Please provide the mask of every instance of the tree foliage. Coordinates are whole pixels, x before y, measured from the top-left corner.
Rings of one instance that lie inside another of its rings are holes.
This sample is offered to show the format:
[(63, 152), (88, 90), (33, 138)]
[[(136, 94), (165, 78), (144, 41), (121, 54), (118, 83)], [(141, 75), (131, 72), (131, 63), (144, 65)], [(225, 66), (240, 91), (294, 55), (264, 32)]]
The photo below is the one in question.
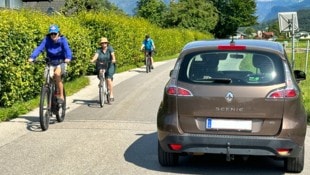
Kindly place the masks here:
[(167, 10), (167, 7), (163, 1), (159, 0), (141, 0), (137, 2), (137, 6), (135, 9), (136, 16), (146, 19), (152, 23), (156, 24), (160, 26), (163, 26), (165, 21), (164, 18), (165, 15), (164, 15)]
[(213, 5), (205, 0), (179, 0), (179, 2), (171, 3), (170, 6), (170, 11), (167, 13), (166, 18), (166, 23), (167, 27), (178, 27), (196, 30), (207, 32), (213, 29), (215, 26), (218, 20), (218, 16), (216, 12), (216, 10)]
[(245, 27), (257, 24), (257, 16), (255, 16), (256, 6), (255, 0), (185, 0), (171, 1), (168, 7), (160, 0), (139, 0), (137, 3), (138, 5), (136, 9), (136, 15), (144, 18), (162, 27), (176, 27), (207, 32), (212, 32), (216, 38), (225, 38), (230, 35), (234, 35), (239, 27)]
[(257, 24), (257, 16), (254, 15), (256, 10), (256, 5), (255, 0), (211, 0), (216, 7), (218, 11), (219, 15), (219, 20), (216, 26), (212, 32), (213, 32), (216, 38), (225, 38), (230, 35), (234, 35), (238, 28), (241, 27), (252, 26), (256, 24)]

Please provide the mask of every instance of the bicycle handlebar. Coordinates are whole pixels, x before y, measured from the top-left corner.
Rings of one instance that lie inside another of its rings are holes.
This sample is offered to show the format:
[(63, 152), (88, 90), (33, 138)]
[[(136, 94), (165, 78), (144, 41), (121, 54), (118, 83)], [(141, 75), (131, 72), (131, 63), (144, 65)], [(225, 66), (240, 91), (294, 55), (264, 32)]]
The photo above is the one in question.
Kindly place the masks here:
[[(46, 58), (42, 60), (34, 60), (30, 63), (43, 63), (48, 65), (52, 65), (50, 64), (53, 63), (53, 60), (49, 59), (50, 58)], [(66, 63), (66, 64), (70, 62), (64, 62), (66, 61), (64, 60), (58, 60), (57, 64), (58, 63), (59, 64)], [(71, 62), (73, 61), (69, 61)]]

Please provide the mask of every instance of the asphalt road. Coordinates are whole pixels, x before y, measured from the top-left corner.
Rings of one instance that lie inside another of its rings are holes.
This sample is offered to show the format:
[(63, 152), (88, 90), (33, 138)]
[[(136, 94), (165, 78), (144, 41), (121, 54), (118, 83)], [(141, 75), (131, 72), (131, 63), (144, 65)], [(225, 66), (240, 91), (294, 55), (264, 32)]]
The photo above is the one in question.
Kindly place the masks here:
[[(283, 171), (283, 161), (260, 157), (252, 157), (247, 162), (237, 159), (231, 162), (226, 162), (223, 156), (208, 156), (182, 157), (178, 167), (161, 167), (158, 162), (157, 153), (156, 114), (163, 92), (163, 88), (169, 77), (169, 72), (172, 68), (175, 60), (165, 62), (159, 62), (155, 64), (155, 69), (147, 75), (144, 68), (140, 68), (115, 75), (115, 102), (111, 105), (106, 105), (100, 109), (98, 102), (98, 81), (95, 76), (90, 77), (91, 84), (79, 92), (67, 98), (69, 108), (64, 122), (58, 123), (53, 119), (49, 129), (43, 133), (39, 127), (38, 114), (38, 109), (11, 121), (0, 123), (0, 175), (31, 175), (35, 174), (58, 175), (97, 175), (105, 175), (132, 174), (136, 175), (179, 174), (238, 175), (277, 175), (288, 174)], [(300, 174), (310, 174), (309, 136), (310, 131), (308, 127), (306, 142), (305, 170)]]

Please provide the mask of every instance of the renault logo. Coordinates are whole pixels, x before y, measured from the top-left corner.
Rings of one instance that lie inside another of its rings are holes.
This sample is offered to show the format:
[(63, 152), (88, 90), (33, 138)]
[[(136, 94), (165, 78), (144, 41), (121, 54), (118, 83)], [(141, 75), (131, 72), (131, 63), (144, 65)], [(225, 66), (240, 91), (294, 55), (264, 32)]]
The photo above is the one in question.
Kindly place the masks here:
[(228, 92), (225, 97), (226, 101), (229, 103), (231, 103), (233, 99), (233, 93), (232, 92)]

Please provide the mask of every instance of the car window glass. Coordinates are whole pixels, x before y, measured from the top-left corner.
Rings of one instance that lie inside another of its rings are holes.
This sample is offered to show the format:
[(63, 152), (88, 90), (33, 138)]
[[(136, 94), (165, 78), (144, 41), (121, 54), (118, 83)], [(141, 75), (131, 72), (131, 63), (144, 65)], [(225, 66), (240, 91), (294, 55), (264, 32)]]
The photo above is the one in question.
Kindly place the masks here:
[(260, 85), (273, 84), (281, 82), (284, 78), (283, 77), (284, 75), (279, 73), (284, 69), (281, 66), (281, 59), (271, 54), (260, 53), (250, 52), (210, 52), (208, 53), (199, 53), (187, 55), (183, 61), (181, 65), (180, 71), (179, 80), (195, 83), (228, 83), (232, 85)]

